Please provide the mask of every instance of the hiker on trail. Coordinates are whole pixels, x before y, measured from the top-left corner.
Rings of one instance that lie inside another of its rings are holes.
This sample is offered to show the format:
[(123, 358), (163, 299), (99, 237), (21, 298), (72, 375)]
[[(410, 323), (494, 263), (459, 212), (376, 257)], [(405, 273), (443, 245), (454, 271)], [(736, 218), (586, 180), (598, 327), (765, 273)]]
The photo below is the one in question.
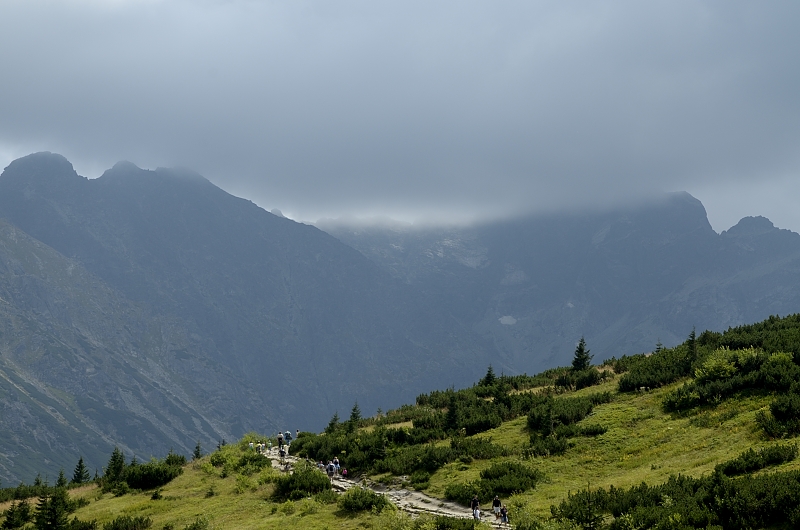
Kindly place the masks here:
[(280, 450), (281, 449), (283, 448), (284, 438), (283, 433), (279, 432), (277, 436), (277, 442)]
[(506, 506), (507, 505), (503, 505), (500, 511), (501, 519), (501, 523), (505, 523), (507, 524), (509, 523), (508, 514), (508, 510)]
[(481, 520), (480, 515), (481, 517), (481, 513), (479, 508), (477, 506), (473, 511), (473, 516), (474, 520), (480, 522)]
[(292, 436), (291, 432), (287, 430), (284, 434), (284, 438), (287, 443), (292, 441)]
[(336, 475), (337, 474), (339, 474), (340, 467), (340, 463), (338, 459), (338, 457), (335, 457), (333, 461), (334, 466)]
[(271, 439), (268, 439), (267, 442), (267, 448), (269, 453), (271, 453), (272, 445)]
[(299, 436), (300, 432), (298, 428), (296, 431), (296, 435), (295, 438), (299, 438)]
[(473, 512), (479, 507), (479, 502), (477, 494), (476, 496), (475, 494), (473, 498), (471, 501), (470, 505)]
[(499, 496), (495, 496), (495, 497), (492, 503), (492, 508), (495, 515), (496, 520), (500, 518), (501, 506), (502, 504), (500, 500), (499, 501)]
[(326, 469), (328, 477), (332, 480), (335, 471), (335, 467), (332, 461), (329, 461), (329, 462)]
[(345, 480), (347, 477), (347, 470), (348, 469), (344, 468), (342, 470), (342, 476)]

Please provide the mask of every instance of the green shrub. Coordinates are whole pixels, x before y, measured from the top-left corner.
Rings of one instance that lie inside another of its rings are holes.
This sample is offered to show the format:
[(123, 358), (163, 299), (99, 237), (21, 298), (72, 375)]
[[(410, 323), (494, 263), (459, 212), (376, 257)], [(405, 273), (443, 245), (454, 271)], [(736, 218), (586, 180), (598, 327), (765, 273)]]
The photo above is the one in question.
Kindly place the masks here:
[(95, 520), (89, 521), (83, 521), (74, 517), (67, 525), (65, 530), (98, 530), (98, 524)]
[(321, 504), (336, 504), (338, 500), (339, 495), (331, 489), (328, 489), (314, 495), (313, 498), (315, 501)]
[(209, 523), (207, 519), (203, 518), (199, 518), (195, 521), (185, 526), (183, 530), (209, 530)]
[[(146, 490), (160, 487), (165, 485), (178, 476), (183, 472), (182, 467), (175, 465), (171, 465), (164, 461), (154, 461), (143, 464), (127, 467), (124, 473), (124, 479), (128, 486), (135, 489)], [(181, 457), (184, 461), (186, 457)]]
[(152, 526), (152, 520), (148, 517), (140, 517), (120, 516), (112, 521), (103, 525), (103, 530), (146, 530)]
[(419, 490), (426, 489), (429, 485), (431, 474), (425, 471), (415, 471), (409, 478), (410, 483), (415, 489)]
[(480, 480), (464, 484), (451, 484), (445, 488), (445, 498), (468, 506), (474, 495), (478, 495), (479, 501), (483, 503), (489, 502), (495, 495), (505, 496), (526, 491), (533, 488), (544, 477), (540, 472), (525, 465), (517, 462), (503, 462), (494, 464), (480, 473)]
[(737, 458), (723, 463), (716, 466), (716, 470), (728, 476), (734, 476), (749, 473), (763, 469), (767, 467), (781, 464), (795, 459), (797, 455), (797, 445), (774, 445), (755, 452), (752, 448), (740, 454)]
[(390, 505), (390, 501), (384, 496), (365, 488), (355, 487), (351, 487), (347, 492), (340, 496), (338, 504), (344, 511), (353, 512), (367, 511), (367, 510), (379, 512)]
[(553, 456), (563, 454), (569, 447), (569, 441), (565, 438), (560, 438), (554, 435), (543, 436), (537, 433), (531, 435), (530, 445), (523, 450), (524, 457), (539, 456)]
[(314, 466), (300, 461), (295, 468), (293, 473), (279, 477), (275, 481), (275, 487), (274, 496), (279, 499), (297, 500), (308, 496), (312, 496), (321, 492), (332, 489), (330, 481), (326, 475)]

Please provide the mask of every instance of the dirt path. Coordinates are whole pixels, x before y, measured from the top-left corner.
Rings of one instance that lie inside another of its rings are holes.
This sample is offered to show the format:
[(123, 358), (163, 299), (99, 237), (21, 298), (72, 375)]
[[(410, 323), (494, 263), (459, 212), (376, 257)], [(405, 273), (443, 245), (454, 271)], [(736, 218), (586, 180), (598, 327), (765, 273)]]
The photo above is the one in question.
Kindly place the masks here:
[[(337, 475), (332, 479), (332, 486), (335, 492), (342, 494), (353, 487), (366, 487), (374, 492), (385, 496), (401, 510), (415, 517), (424, 513), (436, 516), (446, 516), (471, 520), (472, 516), (470, 509), (455, 503), (432, 497), (418, 491), (399, 488), (388, 487), (382, 484), (367, 479), (363, 479), (358, 481), (347, 479)], [(301, 459), (287, 454), (282, 465), (276, 449), (267, 455), (272, 461), (272, 467), (283, 472), (290, 472), (295, 463)], [(483, 520), (499, 528), (510, 528), (510, 526), (495, 522), (493, 514), (488, 509)]]

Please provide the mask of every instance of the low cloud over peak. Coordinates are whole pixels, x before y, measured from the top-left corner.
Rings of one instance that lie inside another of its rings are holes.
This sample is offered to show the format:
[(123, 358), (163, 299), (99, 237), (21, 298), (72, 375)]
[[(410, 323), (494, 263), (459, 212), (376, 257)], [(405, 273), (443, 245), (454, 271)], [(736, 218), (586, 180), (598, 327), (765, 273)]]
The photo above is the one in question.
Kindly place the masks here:
[(703, 201), (718, 232), (745, 215), (767, 215), (779, 225), (800, 230), (800, 215), (784, 199), (798, 194), (800, 39), (795, 29), (800, 9), (797, 5), (732, 2), (583, 3), (580, 8), (564, 3), (366, 3), (156, 2), (27, 2), (12, 0), (0, 4), (0, 62), (3, 66), (4, 96), (0, 102), (0, 156), (7, 161), (37, 149), (63, 152), (83, 175), (95, 178), (118, 160), (136, 160), (141, 167), (180, 166), (193, 168), (228, 191), (303, 220), (348, 215), (464, 221), (520, 213), (626, 202), (684, 188)]

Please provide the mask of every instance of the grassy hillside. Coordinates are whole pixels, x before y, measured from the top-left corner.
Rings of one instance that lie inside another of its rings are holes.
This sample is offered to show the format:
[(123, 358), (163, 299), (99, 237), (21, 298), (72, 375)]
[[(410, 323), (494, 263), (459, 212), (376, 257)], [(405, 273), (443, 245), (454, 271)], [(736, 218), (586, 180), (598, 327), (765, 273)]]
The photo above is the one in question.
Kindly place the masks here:
[[(338, 457), (353, 474), (395, 488), (417, 489), (431, 497), (466, 503), (476, 493), (484, 506), (497, 493), (509, 507), (512, 522), (519, 528), (725, 528), (788, 528), (797, 523), (800, 494), (800, 463), (792, 439), (800, 429), (800, 368), (797, 363), (800, 332), (800, 315), (714, 333), (706, 332), (673, 349), (659, 349), (651, 354), (609, 360), (603, 367), (586, 370), (556, 369), (535, 376), (497, 377), (491, 370), (471, 389), (438, 391), (418, 396), (416, 403), (370, 418), (361, 418), (357, 406), (345, 422), (335, 417), (322, 434), (303, 433), (292, 445), (292, 453), (318, 461)], [(73, 513), (81, 520), (106, 524), (122, 515), (151, 518), (153, 528), (264, 528), (302, 526), (312, 528), (409, 528), (411, 521), (389, 510), (352, 512), (331, 493), (288, 479), (251, 450), (248, 442), (267, 439), (253, 434), (183, 467), (183, 473), (158, 490), (122, 492), (107, 481), (70, 490), (71, 498), (89, 501)], [(414, 526), (442, 529), (458, 523), (423, 519)]]

